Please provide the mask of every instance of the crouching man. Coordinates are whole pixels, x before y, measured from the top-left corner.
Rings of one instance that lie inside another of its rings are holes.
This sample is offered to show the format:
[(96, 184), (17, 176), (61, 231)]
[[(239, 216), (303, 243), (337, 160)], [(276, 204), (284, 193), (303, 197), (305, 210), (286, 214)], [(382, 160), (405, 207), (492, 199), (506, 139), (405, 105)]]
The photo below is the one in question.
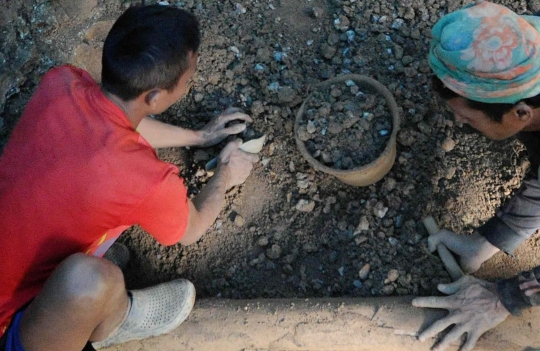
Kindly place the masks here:
[(101, 88), (84, 70), (69, 66), (56, 67), (45, 75), (15, 128), (0, 160), (0, 216), (2, 223), (0, 233), (0, 351), (71, 351), (90, 350), (168, 332), (180, 325), (192, 310), (196, 291), (188, 280), (176, 280), (138, 291), (126, 291), (123, 274), (117, 266), (100, 257), (126, 228), (138, 224), (164, 246), (179, 243), (188, 245), (198, 240), (214, 222), (222, 207), (226, 189), (244, 183), (258, 157), (239, 150), (240, 141), (230, 142), (220, 154), (216, 174), (195, 198), (190, 200), (176, 166), (160, 161), (153, 149), (162, 147), (209, 146), (245, 129), (245, 122), (226, 128), (229, 121), (251, 122), (250, 117), (238, 112), (219, 115), (200, 131), (192, 131), (164, 124), (147, 117), (163, 112), (184, 95), (196, 67), (200, 38), (198, 22), (194, 16), (177, 8), (156, 5), (129, 8), (114, 24), (104, 44)]
[[(436, 77), (433, 84), (436, 91), (444, 100), (453, 113), (457, 121), (468, 124), (490, 139), (501, 140), (516, 136), (527, 148), (531, 165), (529, 173), (514, 197), (489, 220), (471, 235), (462, 235), (444, 230), (429, 238), (430, 250), (435, 251), (437, 245), (443, 244), (459, 256), (462, 268), (469, 273), (478, 270), (482, 263), (500, 251), (511, 253), (525, 240), (540, 228), (540, 187), (538, 176), (540, 155), (540, 17), (528, 16), (519, 16), (505, 7), (488, 2), (478, 1), (443, 17), (434, 27), (429, 60)], [(521, 310), (540, 305), (540, 266), (515, 277), (493, 283), (467, 276), (451, 284), (440, 284), (438, 289), (449, 297), (418, 297), (412, 302), (414, 306), (447, 309), (449, 314), (420, 333), (419, 338), (423, 341), (452, 326), (450, 330), (432, 350), (439, 351), (443, 350), (466, 334), (466, 340), (461, 347), (462, 351), (471, 351), (481, 335), (502, 322), (511, 314), (519, 315)]]

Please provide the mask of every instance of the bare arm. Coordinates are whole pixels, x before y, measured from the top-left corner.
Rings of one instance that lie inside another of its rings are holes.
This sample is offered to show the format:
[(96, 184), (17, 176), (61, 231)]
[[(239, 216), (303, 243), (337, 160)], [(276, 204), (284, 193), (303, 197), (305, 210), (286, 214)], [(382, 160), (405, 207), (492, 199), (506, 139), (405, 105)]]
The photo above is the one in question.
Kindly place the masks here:
[(146, 117), (140, 123), (137, 128), (137, 131), (149, 142), (152, 147), (156, 149), (160, 148), (193, 146), (201, 144), (203, 139), (200, 131), (195, 131), (171, 125)]
[(238, 140), (229, 143), (222, 152), (219, 157), (217, 170), (213, 177), (208, 184), (190, 203), (190, 212), (186, 231), (180, 243), (185, 245), (189, 245), (197, 241), (215, 221), (223, 206), (226, 191), (232, 187), (243, 183), (249, 175), (253, 166), (253, 163), (258, 161), (258, 155), (247, 153), (239, 149), (242, 140)]
[(236, 121), (252, 122), (252, 119), (247, 115), (238, 111), (238, 109), (230, 108), (220, 115), (215, 117), (204, 127), (200, 130), (196, 131), (183, 128), (167, 124), (151, 118), (147, 117), (142, 120), (136, 129), (150, 144), (154, 149), (172, 147), (201, 146), (211, 146), (216, 144), (223, 140), (230, 135), (241, 133), (246, 127), (246, 123), (241, 123), (226, 127), (229, 122)]

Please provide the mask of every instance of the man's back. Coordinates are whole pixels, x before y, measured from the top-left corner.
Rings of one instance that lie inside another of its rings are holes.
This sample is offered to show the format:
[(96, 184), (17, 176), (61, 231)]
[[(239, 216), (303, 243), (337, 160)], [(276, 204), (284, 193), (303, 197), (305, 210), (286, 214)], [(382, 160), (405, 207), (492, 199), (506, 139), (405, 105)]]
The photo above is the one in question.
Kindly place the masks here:
[[(185, 228), (178, 221), (187, 222), (182, 210), (187, 204), (184, 187), (176, 175), (178, 171), (176, 167), (159, 161), (150, 145), (136, 132), (123, 112), (103, 95), (99, 87), (85, 71), (65, 66), (54, 69), (46, 75), (17, 125), (0, 161), (0, 217), (2, 221), (0, 267), (4, 268), (0, 278), (0, 329), (10, 315), (35, 296), (51, 273), (62, 260), (76, 252), (101, 255), (126, 227), (138, 223), (144, 226), (159, 240), (168, 243), (176, 242)], [(164, 186), (171, 182), (180, 194), (175, 218), (169, 223), (175, 230), (169, 233), (162, 229), (163, 222), (153, 229), (152, 216), (158, 211), (153, 200)]]

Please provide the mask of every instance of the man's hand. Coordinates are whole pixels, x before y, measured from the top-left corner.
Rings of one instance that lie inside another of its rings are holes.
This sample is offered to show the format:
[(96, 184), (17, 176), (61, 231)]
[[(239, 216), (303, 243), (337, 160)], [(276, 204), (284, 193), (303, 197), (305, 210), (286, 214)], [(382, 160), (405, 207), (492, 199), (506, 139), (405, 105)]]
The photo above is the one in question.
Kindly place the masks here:
[(465, 273), (471, 273), (477, 271), (483, 263), (500, 250), (487, 241), (483, 236), (475, 232), (471, 235), (460, 235), (447, 230), (442, 230), (437, 233), (432, 235), (428, 239), (429, 250), (433, 253), (436, 249), (437, 245), (441, 244), (445, 245), (448, 249), (460, 256), (460, 264)]
[(234, 121), (242, 121), (251, 123), (252, 121), (251, 117), (241, 112), (236, 108), (229, 108), (218, 116), (214, 117), (211, 121), (200, 130), (198, 131), (201, 142), (197, 145), (203, 147), (216, 145), (230, 135), (241, 133), (246, 129), (246, 123), (239, 123), (226, 127), (227, 123)]
[(431, 325), (419, 335), (419, 340), (423, 342), (441, 332), (451, 325), (455, 325), (451, 329), (432, 350), (437, 351), (443, 351), (453, 342), (459, 340), (463, 334), (467, 332), (467, 339), (459, 351), (469, 351), (473, 349), (480, 336), (504, 321), (510, 313), (502, 304), (497, 294), (495, 284), (469, 276), (465, 276), (452, 284), (438, 284), (438, 290), (451, 296), (445, 297), (423, 297), (415, 298), (412, 302), (413, 306), (418, 307), (447, 309), (449, 314)]
[(239, 149), (239, 147), (243, 142), (239, 139), (238, 139), (227, 144), (227, 145), (220, 154), (218, 158), (217, 173), (223, 176), (226, 181), (226, 187), (229, 189), (234, 186), (244, 183), (253, 168), (253, 163), (257, 162), (259, 159), (258, 155), (245, 152)]

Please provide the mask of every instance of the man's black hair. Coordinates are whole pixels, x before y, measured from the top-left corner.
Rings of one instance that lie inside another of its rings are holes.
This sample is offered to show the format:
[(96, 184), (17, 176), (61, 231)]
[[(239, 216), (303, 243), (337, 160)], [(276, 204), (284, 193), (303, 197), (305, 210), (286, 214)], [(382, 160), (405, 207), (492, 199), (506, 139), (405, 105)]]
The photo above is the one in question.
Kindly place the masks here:
[(149, 5), (150, 6), (131, 7), (122, 14), (114, 24), (105, 41), (102, 59), (102, 86), (105, 91), (121, 98), (126, 101), (133, 100), (144, 92), (156, 88), (172, 91), (176, 86), (180, 78), (189, 69), (189, 53), (198, 51), (200, 43), (200, 35), (199, 24), (195, 16), (183, 10), (171, 6)]
[(473, 100), (461, 96), (445, 86), (441, 80), (437, 77), (433, 75), (432, 82), (432, 88), (442, 99), (447, 100), (459, 97), (463, 97), (468, 107), (484, 112), (492, 121), (500, 123), (502, 120), (503, 115), (510, 111), (516, 104), (522, 101), (528, 105), (534, 108), (540, 107), (540, 94), (533, 97), (521, 100), (514, 104), (508, 103), (486, 103)]

